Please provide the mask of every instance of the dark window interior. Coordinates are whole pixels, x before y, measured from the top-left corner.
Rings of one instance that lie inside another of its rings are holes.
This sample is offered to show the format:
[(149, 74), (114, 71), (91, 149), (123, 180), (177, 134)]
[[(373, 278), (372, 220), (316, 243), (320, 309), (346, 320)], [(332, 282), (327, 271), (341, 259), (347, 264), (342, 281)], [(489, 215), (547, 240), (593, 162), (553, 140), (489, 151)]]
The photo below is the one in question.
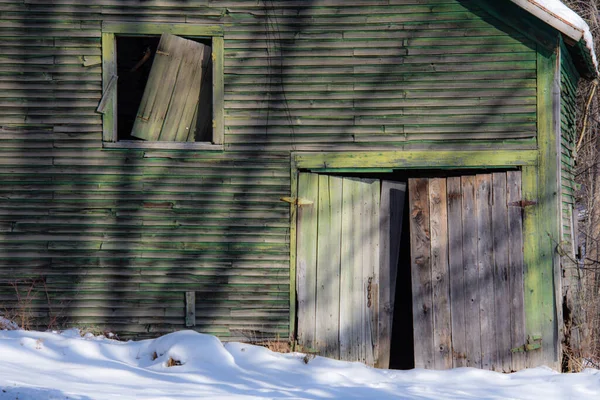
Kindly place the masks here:
[[(130, 135), (152, 66), (154, 58), (160, 39), (160, 35), (155, 36), (117, 36), (116, 40), (117, 56), (117, 72), (118, 76), (117, 91), (117, 140), (141, 140)], [(211, 142), (212, 134), (212, 126), (207, 126), (197, 131), (196, 141)], [(209, 84), (210, 93), (206, 96), (209, 100), (205, 107), (209, 107), (212, 115), (212, 84)], [(212, 82), (212, 59), (206, 70), (208, 82)], [(211, 39), (187, 38), (211, 46)]]

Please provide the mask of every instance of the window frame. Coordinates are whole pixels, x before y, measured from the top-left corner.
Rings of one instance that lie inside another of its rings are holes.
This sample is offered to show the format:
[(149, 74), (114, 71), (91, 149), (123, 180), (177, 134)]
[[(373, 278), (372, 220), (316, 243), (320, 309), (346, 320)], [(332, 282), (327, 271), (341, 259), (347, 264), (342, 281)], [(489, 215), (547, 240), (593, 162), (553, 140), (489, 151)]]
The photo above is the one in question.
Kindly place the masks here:
[[(224, 49), (223, 30), (222, 26), (214, 25), (146, 23), (125, 23), (103, 22), (102, 27), (102, 83), (103, 93), (106, 97), (102, 120), (103, 124), (102, 141), (104, 148), (160, 149), (207, 150), (223, 150), (224, 132)], [(212, 43), (213, 79), (213, 133), (211, 142), (192, 142), (136, 141), (118, 140), (117, 131), (117, 91), (116, 86), (109, 93), (105, 93), (113, 77), (117, 77), (116, 36), (142, 36), (155, 35), (159, 36), (164, 33), (168, 33), (189, 38), (210, 38)]]

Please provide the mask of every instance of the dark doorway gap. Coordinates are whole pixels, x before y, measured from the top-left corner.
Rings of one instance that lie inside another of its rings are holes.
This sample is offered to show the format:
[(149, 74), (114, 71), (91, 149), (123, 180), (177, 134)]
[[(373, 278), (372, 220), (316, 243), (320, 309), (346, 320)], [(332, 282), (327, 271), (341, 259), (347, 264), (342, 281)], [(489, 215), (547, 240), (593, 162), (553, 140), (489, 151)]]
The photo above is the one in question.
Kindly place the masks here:
[(407, 187), (403, 213), (400, 247), (398, 262), (392, 331), (392, 337), (390, 353), (390, 369), (398, 369), (402, 370), (413, 369), (415, 365), (414, 358), (414, 348), (412, 302), (411, 267), (410, 240), (410, 223), (408, 195), (408, 187)]

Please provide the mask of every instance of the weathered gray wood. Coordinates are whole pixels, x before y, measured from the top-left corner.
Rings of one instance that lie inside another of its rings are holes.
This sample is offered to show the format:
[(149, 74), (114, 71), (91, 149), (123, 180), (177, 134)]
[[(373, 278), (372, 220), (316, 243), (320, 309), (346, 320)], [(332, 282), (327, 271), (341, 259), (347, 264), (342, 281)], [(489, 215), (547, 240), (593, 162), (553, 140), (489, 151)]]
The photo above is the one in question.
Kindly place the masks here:
[(177, 75), (185, 52), (187, 40), (170, 34), (162, 34), (160, 42), (153, 63), (153, 64), (132, 130), (132, 136), (151, 141), (155, 141), (159, 139), (175, 86), (177, 82)]
[(434, 345), (435, 369), (447, 369), (452, 368), (451, 321), (448, 267), (448, 225), (446, 183), (446, 178), (431, 178), (429, 184), (430, 228), (431, 250), (431, 266), (433, 299)]
[(113, 93), (116, 89), (117, 79), (118, 81), (118, 76), (114, 75), (110, 78), (108, 85), (104, 91), (101, 99), (95, 112), (104, 113), (105, 109), (108, 103), (112, 98), (114, 94)]
[(497, 370), (510, 373), (512, 360), (511, 351), (511, 336), (508, 328), (511, 314), (510, 282), (509, 277), (509, 244), (507, 194), (507, 178), (505, 172), (492, 173), (492, 217), (494, 264), (495, 326), (495, 330), (498, 358)]
[(342, 230), (341, 253), (340, 290), (340, 310), (339, 325), (340, 359), (347, 360), (353, 359), (355, 354), (352, 341), (354, 320), (353, 319), (353, 305), (352, 301), (353, 291), (353, 261), (359, 253), (355, 247), (353, 241), (353, 232), (355, 228), (353, 217), (354, 192), (353, 181), (349, 179), (344, 179), (342, 186)]
[(297, 334), (299, 344), (309, 350), (315, 347), (315, 330), (316, 274), (317, 252), (317, 221), (318, 199), (318, 175), (308, 173), (300, 173), (298, 180), (298, 196), (313, 203), (298, 206), (297, 239), (297, 265), (296, 269), (297, 279), (298, 326)]
[(196, 325), (196, 303), (195, 292), (191, 291), (185, 292), (185, 302), (186, 308), (185, 319), (185, 323), (186, 327), (192, 327)]
[(435, 364), (434, 348), (433, 303), (431, 263), (430, 254), (431, 246), (430, 239), (429, 194), (428, 179), (420, 178), (418, 179), (409, 179), (409, 194), (411, 249), (411, 268), (413, 303), (413, 320), (415, 367), (420, 368), (434, 368)]
[(365, 350), (364, 346), (365, 322), (366, 285), (363, 273), (363, 262), (362, 257), (365, 250), (365, 234), (363, 230), (363, 225), (364, 221), (362, 217), (363, 209), (363, 195), (364, 189), (360, 179), (352, 178), (347, 178), (349, 193), (351, 200), (351, 218), (352, 222), (351, 235), (351, 241), (354, 251), (354, 257), (349, 260), (350, 272), (350, 288), (351, 320), (352, 321), (350, 342), (351, 344), (351, 360), (361, 361), (364, 362)]
[(466, 302), (465, 281), (463, 261), (463, 211), (461, 181), (461, 177), (448, 177), (447, 182), (448, 224), (448, 257), (449, 271), (452, 341), (452, 355), (453, 367), (463, 367), (467, 366), (467, 346), (466, 329), (467, 324), (466, 317)]
[(395, 295), (402, 226), (403, 212), (406, 195), (406, 183), (383, 180), (381, 184), (380, 223), (380, 255), (379, 278), (379, 317), (378, 338), (379, 348), (376, 366), (380, 368), (389, 368)]
[(477, 256), (478, 262), (479, 284), (480, 300), (479, 304), (480, 310), (482, 368), (496, 371), (498, 358), (495, 330), (495, 303), (494, 280), (494, 266), (492, 212), (492, 174), (482, 174), (476, 176), (477, 229), (478, 235)]
[[(511, 348), (516, 348), (525, 344), (526, 340), (524, 298), (523, 263), (523, 247), (522, 214), (521, 207), (515, 204), (522, 200), (521, 193), (521, 171), (508, 171), (507, 176), (508, 227), (509, 272), (511, 313), (510, 324)], [(512, 370), (517, 371), (526, 367), (526, 357), (525, 353), (517, 352), (512, 354)]]
[(378, 322), (379, 316), (378, 311), (379, 289), (379, 270), (380, 262), (379, 258), (380, 232), (379, 222), (381, 187), (380, 181), (375, 179), (369, 180), (363, 178), (362, 183), (362, 231), (364, 247), (362, 256), (363, 280), (363, 292), (362, 292), (364, 316), (363, 315), (364, 326), (362, 347), (364, 348), (364, 362), (368, 365), (374, 365), (378, 352), (379, 345), (377, 340)]
[(478, 209), (476, 199), (475, 176), (461, 176), (462, 196), (463, 260), (464, 283), (465, 293), (465, 319), (466, 323), (465, 330), (467, 352), (466, 357), (467, 366), (471, 367), (482, 368), (481, 330), (480, 321), (480, 302), (478, 256), (478, 226), (477, 221)]
[(164, 123), (159, 139), (163, 141), (187, 141), (190, 130), (193, 130), (192, 126), (192, 122), (199, 98), (203, 73), (202, 62), (205, 45), (189, 40), (184, 43), (183, 56), (177, 76), (177, 80), (173, 89)]
[(321, 355), (335, 358), (339, 358), (339, 323), (340, 301), (341, 233), (342, 191), (342, 178), (319, 175), (318, 180), (318, 207), (317, 262), (316, 321), (315, 346)]

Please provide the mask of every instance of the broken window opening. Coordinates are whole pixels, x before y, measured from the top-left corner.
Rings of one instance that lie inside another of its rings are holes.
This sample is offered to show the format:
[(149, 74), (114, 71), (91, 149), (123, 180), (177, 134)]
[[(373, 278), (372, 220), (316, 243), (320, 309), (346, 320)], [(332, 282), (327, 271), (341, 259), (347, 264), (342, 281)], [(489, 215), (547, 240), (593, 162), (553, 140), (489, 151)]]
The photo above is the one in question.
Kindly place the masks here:
[(212, 117), (213, 113), (213, 67), (211, 38), (188, 38), (167, 34), (150, 36), (116, 36), (117, 73), (119, 77), (117, 85), (117, 141), (211, 142), (213, 135)]

